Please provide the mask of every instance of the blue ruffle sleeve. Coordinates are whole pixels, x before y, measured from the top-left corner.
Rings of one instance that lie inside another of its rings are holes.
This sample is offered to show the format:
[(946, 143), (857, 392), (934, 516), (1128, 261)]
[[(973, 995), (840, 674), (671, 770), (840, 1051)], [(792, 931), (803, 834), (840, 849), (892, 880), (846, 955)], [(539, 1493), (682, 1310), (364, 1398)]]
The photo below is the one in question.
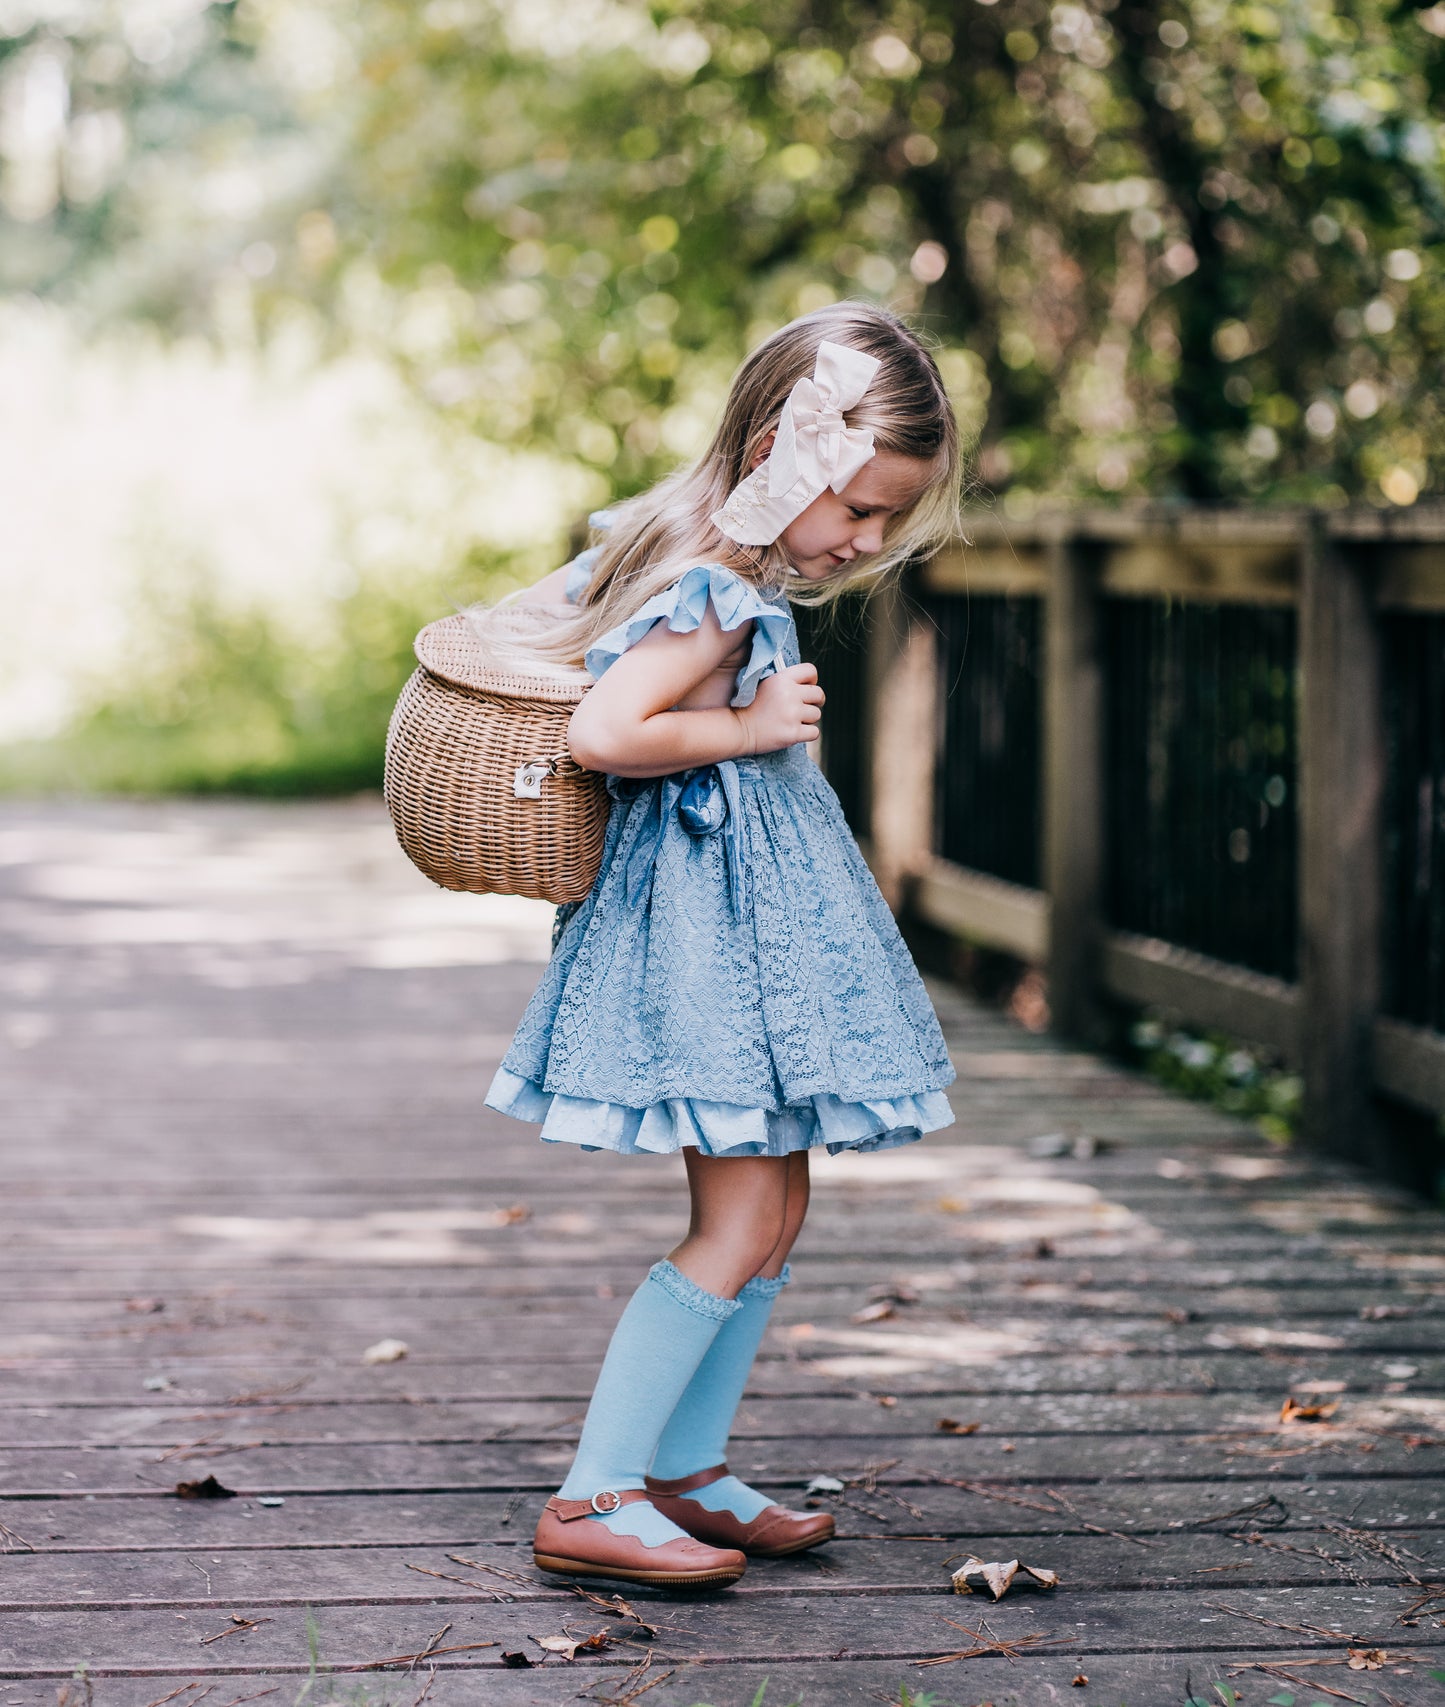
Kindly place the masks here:
[(790, 613), (768, 602), (736, 574), (718, 563), (690, 568), (676, 584), (651, 598), (626, 622), (599, 638), (585, 655), (585, 667), (594, 678), (600, 678), (611, 665), (662, 620), (675, 633), (692, 633), (701, 625), (710, 601), (724, 630), (731, 631), (751, 622), (754, 629), (749, 657), (738, 673), (736, 689), (730, 703), (741, 708), (753, 702), (760, 679), (778, 669), (791, 627)]
[(589, 582), (601, 547), (592, 547), (582, 552), (568, 565), (564, 591), (566, 599), (571, 604), (578, 604)]

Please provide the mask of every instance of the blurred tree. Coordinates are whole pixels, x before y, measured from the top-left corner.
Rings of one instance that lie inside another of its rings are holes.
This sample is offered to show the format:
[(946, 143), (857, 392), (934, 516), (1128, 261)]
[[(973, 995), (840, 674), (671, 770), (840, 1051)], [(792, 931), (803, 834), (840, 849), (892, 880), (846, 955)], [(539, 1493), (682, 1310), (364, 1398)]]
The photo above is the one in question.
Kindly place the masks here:
[(933, 332), (987, 483), (1014, 508), (1048, 496), (1140, 495), (1406, 505), (1440, 485), (1442, 356), (1445, 352), (1440, 95), (1445, 82), (1445, 8), (1327, 0), (964, 0), (931, 8), (914, 0), (428, 0), (258, 0), (92, 5), (6, 0), (0, 6), (0, 135), (9, 283), (228, 328), (274, 324), (306, 302), (322, 307), (337, 339), (386, 345), (438, 406), (500, 443), (554, 445), (630, 490), (700, 444), (732, 366), (750, 342), (794, 313), (844, 294), (870, 294), (919, 316)]

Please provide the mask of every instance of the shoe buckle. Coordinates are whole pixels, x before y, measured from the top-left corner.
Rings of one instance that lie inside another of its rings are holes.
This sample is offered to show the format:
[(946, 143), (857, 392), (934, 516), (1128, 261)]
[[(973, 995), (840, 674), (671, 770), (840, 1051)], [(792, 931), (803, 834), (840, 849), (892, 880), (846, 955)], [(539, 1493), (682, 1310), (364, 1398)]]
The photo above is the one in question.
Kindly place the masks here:
[[(601, 1515), (608, 1515), (619, 1510), (622, 1503), (620, 1493), (614, 1490), (604, 1490), (595, 1494), (591, 1498), (590, 1503), (594, 1511)], [(610, 1504), (602, 1504), (601, 1501), (610, 1501)]]

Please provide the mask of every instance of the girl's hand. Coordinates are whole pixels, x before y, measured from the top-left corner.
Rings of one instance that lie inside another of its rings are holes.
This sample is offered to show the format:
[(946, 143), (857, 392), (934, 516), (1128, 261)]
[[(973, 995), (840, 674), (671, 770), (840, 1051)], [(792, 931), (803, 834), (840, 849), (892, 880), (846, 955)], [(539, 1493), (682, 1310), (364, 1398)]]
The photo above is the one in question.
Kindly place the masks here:
[(773, 752), (801, 742), (815, 742), (820, 736), (819, 726), (825, 695), (819, 686), (816, 668), (807, 662), (785, 668), (760, 680), (752, 705), (736, 710), (736, 715), (748, 730), (752, 753)]

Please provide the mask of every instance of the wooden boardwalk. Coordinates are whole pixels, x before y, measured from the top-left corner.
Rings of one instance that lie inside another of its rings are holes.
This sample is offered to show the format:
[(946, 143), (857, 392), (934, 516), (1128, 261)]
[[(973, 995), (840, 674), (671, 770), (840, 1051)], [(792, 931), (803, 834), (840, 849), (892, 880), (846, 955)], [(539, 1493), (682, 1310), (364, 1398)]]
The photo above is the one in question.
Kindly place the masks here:
[[(680, 1166), (542, 1150), (532, 1131), (483, 1111), (480, 1097), (546, 953), (547, 910), (436, 893), (405, 868), (374, 802), (333, 806), (93, 805), (0, 812), (0, 1045), (5, 1071), (0, 1430), (0, 1707), (90, 1700), (69, 1678), (84, 1663), (98, 1707), (298, 1700), (313, 1662), (339, 1671), (432, 1649), (413, 1665), (318, 1677), (305, 1700), (501, 1707), (634, 1698), (649, 1707), (850, 1707), (933, 1690), (940, 1702), (1179, 1707), (1186, 1701), (1413, 1703), (1445, 1700), (1445, 1426), (1445, 1226), (1440, 1215), (1353, 1177), (1277, 1155), (1249, 1130), (937, 990), (958, 1069), (957, 1126), (903, 1152), (816, 1164), (815, 1206), (740, 1423), (736, 1467), (793, 1502), (816, 1475), (838, 1478), (839, 1540), (818, 1554), (753, 1566), (739, 1588), (708, 1600), (631, 1594), (632, 1619), (535, 1576), (526, 1544), (540, 1503), (561, 1477), (604, 1343), (623, 1299), (684, 1224)], [(1056, 1570), (1061, 1587), (991, 1602), (949, 1593), (949, 1565), (968, 1553)], [(535, 1639), (603, 1632), (609, 1645), (570, 1664)], [(1287, 1395), (1339, 1407), (1324, 1422), (1278, 1420)], [(175, 1486), (211, 1476), (236, 1497), (182, 1500)], [(363, 1353), (387, 1338), (410, 1348), (401, 1361), (366, 1364)], [(1387, 1653), (1381, 1669), (1351, 1669), (1350, 1648)], [(993, 1650), (931, 1668), (917, 1662), (973, 1648)]]

